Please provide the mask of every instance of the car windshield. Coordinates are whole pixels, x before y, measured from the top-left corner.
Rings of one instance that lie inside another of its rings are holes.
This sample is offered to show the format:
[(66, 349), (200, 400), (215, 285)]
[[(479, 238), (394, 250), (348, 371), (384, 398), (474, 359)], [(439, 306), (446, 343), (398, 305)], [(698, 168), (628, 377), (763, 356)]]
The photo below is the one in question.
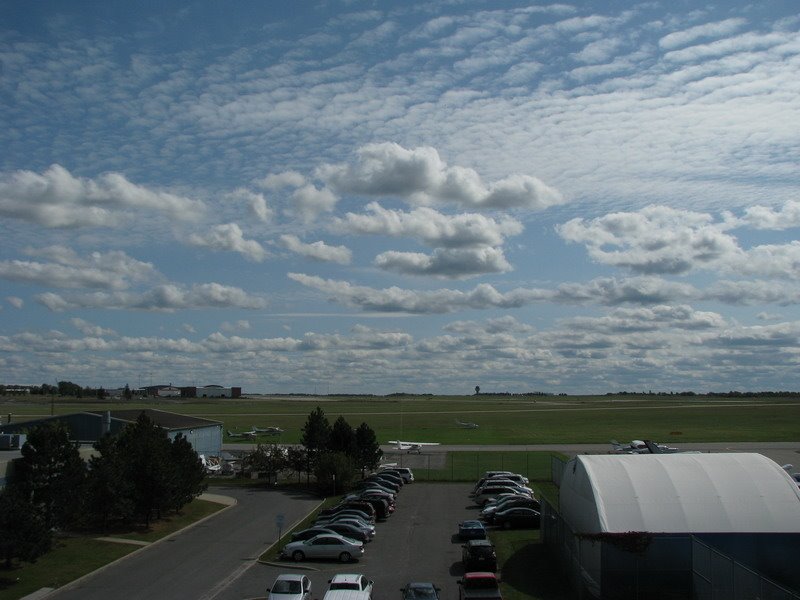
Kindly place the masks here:
[(329, 590), (359, 590), (360, 588), (358, 583), (354, 582), (333, 582), (330, 586)]
[(292, 581), (280, 580), (275, 582), (275, 584), (272, 589), (272, 593), (281, 594), (299, 594), (302, 590), (300, 581)]
[(409, 587), (406, 591), (405, 598), (408, 600), (436, 600), (437, 596), (435, 592), (434, 588), (425, 586), (426, 587)]

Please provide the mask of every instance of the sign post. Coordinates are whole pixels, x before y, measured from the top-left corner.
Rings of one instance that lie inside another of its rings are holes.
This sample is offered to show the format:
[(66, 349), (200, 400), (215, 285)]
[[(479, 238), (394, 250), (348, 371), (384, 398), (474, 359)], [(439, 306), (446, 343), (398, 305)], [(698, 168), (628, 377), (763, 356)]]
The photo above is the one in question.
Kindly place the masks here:
[(285, 521), (285, 514), (280, 513), (275, 516), (275, 524), (278, 531), (278, 537), (276, 542), (279, 542), (282, 536), (282, 529), (284, 525)]

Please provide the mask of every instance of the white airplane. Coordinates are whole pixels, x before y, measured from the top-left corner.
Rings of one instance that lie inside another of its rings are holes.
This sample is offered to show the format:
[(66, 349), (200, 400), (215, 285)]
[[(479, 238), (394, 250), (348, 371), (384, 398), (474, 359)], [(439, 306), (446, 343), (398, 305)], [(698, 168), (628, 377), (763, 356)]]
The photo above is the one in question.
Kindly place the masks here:
[(416, 442), (395, 440), (391, 440), (387, 443), (394, 445), (396, 450), (406, 450), (409, 454), (413, 452), (420, 454), (423, 447), (428, 446), (438, 446), (439, 442)]
[(204, 454), (199, 454), (199, 457), (207, 473), (211, 474), (218, 473), (222, 471), (222, 466), (220, 462), (218, 457), (211, 457), (207, 458)]
[(678, 448), (672, 447), (662, 444), (658, 444), (649, 440), (632, 440), (629, 444), (624, 445), (617, 441), (612, 439), (610, 442), (615, 453), (638, 454), (647, 454), (674, 453), (681, 452)]
[(258, 428), (260, 427), (253, 426), (252, 431), (259, 433), (263, 433), (269, 435), (279, 435), (283, 433), (285, 429), (275, 426), (271, 426), (263, 428)]
[(251, 439), (255, 439), (257, 433), (255, 430), (251, 430), (242, 432), (233, 432), (227, 429), (227, 433), (229, 437), (235, 438), (239, 437), (243, 437)]
[(476, 429), (480, 426), (476, 423), (470, 422), (462, 422), (457, 419), (456, 418), (455, 423), (460, 427), (466, 429)]

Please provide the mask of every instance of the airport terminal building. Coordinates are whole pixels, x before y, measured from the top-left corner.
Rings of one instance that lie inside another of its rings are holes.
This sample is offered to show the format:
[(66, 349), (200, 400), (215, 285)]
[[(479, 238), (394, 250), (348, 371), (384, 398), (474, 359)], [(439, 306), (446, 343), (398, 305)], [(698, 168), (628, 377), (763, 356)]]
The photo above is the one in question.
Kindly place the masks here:
[(565, 463), (560, 475), (559, 507), (542, 502), (542, 539), (553, 549), (579, 597), (607, 600), (637, 598), (691, 598), (704, 599), (771, 598), (800, 599), (800, 573), (796, 567), (800, 550), (800, 492), (796, 483), (777, 463), (758, 453), (725, 453), (703, 454), (678, 453), (642, 455), (581, 455)]

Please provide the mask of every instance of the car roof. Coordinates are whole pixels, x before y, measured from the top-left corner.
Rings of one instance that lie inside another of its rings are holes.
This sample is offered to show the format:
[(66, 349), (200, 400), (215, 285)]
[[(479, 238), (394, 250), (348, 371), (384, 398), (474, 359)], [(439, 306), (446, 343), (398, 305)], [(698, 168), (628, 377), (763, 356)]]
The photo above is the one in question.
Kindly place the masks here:
[(475, 520), (466, 520), (460, 523), (460, 525), (465, 526), (478, 526), (483, 527), (483, 523), (481, 521)]
[(496, 579), (496, 575), (491, 572), (469, 572), (464, 574), (464, 579), (482, 579), (487, 578)]
[(301, 580), (307, 576), (300, 574), (281, 574), (277, 576), (276, 581), (303, 581)]
[(359, 583), (363, 575), (359, 574), (336, 574), (330, 579), (331, 583), (335, 582), (352, 583)]

